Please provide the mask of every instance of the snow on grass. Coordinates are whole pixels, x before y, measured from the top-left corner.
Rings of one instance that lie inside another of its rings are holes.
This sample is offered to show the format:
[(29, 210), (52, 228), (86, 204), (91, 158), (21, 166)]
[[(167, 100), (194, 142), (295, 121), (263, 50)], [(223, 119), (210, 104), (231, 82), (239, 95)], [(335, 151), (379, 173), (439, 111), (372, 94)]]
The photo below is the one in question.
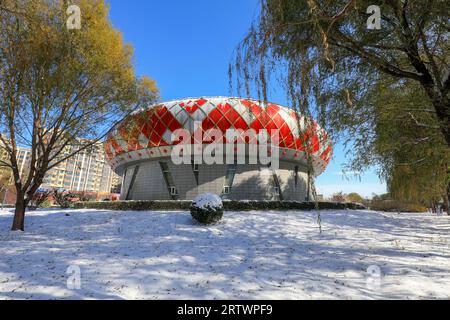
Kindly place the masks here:
[[(25, 233), (9, 231), (12, 215), (11, 211), (0, 211), (0, 299), (281, 299), (365, 299), (450, 298), (450, 217), (427, 214), (403, 214), (362, 211), (322, 211), (323, 233), (319, 235), (315, 212), (226, 212), (222, 221), (218, 225), (202, 226), (194, 223), (188, 212), (119, 212), (88, 210), (40, 210), (28, 213)], [(81, 273), (81, 289), (68, 289), (66, 284), (69, 276), (66, 272), (70, 265), (79, 266)], [(370, 267), (369, 271), (380, 270), (380, 277), (366, 271)]]

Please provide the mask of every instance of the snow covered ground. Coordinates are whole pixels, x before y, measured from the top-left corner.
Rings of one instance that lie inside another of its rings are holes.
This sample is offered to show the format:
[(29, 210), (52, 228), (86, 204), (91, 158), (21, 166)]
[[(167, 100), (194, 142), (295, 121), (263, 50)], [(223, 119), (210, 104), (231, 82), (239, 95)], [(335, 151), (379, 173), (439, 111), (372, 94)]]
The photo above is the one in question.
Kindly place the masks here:
[[(218, 225), (206, 227), (194, 224), (188, 212), (117, 212), (90, 210), (45, 210), (28, 213), (25, 233), (9, 232), (12, 212), (0, 210), (0, 299), (183, 299), (367, 299), (450, 298), (450, 217), (427, 214), (403, 214), (362, 211), (322, 211), (323, 234), (319, 235), (315, 212), (226, 212), (223, 221)], [(79, 270), (81, 288), (77, 289), (77, 274)]]

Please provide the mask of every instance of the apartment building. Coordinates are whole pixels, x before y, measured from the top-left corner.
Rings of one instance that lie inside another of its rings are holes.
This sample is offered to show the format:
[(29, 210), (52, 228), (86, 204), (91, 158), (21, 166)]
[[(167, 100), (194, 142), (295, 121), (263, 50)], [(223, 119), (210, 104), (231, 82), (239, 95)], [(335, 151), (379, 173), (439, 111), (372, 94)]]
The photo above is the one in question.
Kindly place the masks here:
[[(30, 150), (26, 148), (21, 147), (17, 147), (17, 160), (19, 168), (20, 175), (22, 176), (24, 173), (29, 164), (30, 158)], [(5, 148), (2, 142), (0, 140), (0, 160), (9, 163), (9, 156), (5, 149)]]
[[(15, 192), (15, 188), (13, 182), (13, 177), (11, 169), (8, 167), (0, 165), (0, 203), (3, 207), (4, 204), (11, 204), (15, 203), (16, 199)], [(17, 150), (17, 159), (19, 171), (21, 176), (25, 174), (28, 167), (29, 167), (30, 155), (30, 150), (26, 148), (18, 147)], [(9, 154), (5, 149), (4, 145), (0, 140), (0, 160), (9, 164), (10, 160)]]
[[(102, 144), (98, 143), (89, 148), (78, 153), (74, 156), (62, 162), (57, 166), (49, 171), (46, 175), (41, 188), (60, 188), (72, 191), (84, 191), (89, 192), (112, 193), (120, 192), (121, 178), (112, 171), (110, 166), (106, 161)], [(68, 155), (74, 151), (72, 147), (68, 146), (63, 154)]]
[[(47, 173), (42, 184), (41, 188), (60, 188), (72, 191), (80, 191), (104, 193), (120, 193), (121, 181), (121, 177), (114, 173), (105, 158), (103, 145), (99, 143), (62, 162)], [(18, 147), (17, 158), (20, 173), (22, 177), (26, 175), (26, 171), (29, 167), (31, 156), (31, 150), (27, 148)], [(9, 162), (9, 158), (4, 147), (0, 147), (0, 160)], [(65, 156), (73, 153), (74, 147), (69, 146), (64, 151)]]

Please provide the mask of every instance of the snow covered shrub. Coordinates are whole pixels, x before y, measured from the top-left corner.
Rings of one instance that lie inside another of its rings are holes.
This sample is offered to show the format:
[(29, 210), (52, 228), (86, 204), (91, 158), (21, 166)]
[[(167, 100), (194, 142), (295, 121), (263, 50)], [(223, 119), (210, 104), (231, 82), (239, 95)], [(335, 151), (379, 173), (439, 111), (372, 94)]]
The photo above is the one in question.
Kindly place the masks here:
[(222, 201), (220, 197), (214, 194), (210, 193), (201, 194), (194, 198), (190, 207), (191, 216), (197, 221), (203, 224), (211, 224), (220, 221), (223, 215), (223, 206)]

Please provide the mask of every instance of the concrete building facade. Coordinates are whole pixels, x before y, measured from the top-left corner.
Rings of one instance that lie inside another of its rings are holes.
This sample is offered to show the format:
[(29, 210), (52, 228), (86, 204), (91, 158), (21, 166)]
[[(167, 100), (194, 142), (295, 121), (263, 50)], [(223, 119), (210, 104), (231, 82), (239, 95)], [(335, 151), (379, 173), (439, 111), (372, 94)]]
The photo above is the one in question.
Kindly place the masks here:
[(128, 166), (124, 172), (124, 181), (121, 194), (121, 200), (191, 200), (197, 195), (203, 193), (214, 193), (225, 199), (242, 200), (280, 200), (303, 201), (307, 200), (307, 174), (298, 164), (287, 162), (281, 162), (279, 170), (272, 170), (266, 166), (245, 164), (228, 165), (224, 164), (210, 165), (203, 164), (199, 165), (175, 165), (170, 158), (163, 158), (156, 161), (146, 161)]

